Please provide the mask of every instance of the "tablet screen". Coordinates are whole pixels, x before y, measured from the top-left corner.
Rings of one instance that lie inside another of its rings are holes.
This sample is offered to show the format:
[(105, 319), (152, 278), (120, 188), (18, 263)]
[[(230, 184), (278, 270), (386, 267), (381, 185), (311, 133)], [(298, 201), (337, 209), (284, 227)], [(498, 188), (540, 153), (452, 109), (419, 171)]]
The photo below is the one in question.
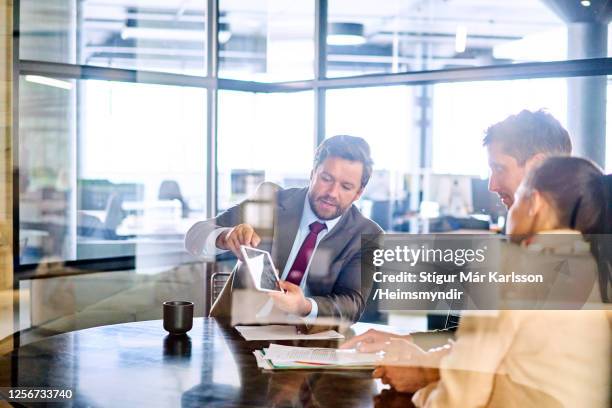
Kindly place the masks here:
[(269, 253), (266, 251), (259, 250), (242, 245), (241, 250), (250, 273), (257, 289), (267, 291), (281, 291), (278, 282), (279, 281)]

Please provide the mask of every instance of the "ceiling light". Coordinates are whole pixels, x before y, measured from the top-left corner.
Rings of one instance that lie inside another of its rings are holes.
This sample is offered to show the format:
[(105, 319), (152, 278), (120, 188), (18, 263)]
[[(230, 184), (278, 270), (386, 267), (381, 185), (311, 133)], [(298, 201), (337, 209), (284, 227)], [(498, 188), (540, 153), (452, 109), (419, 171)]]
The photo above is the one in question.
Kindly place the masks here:
[(591, 1), (587, 0), (583, 0), (579, 3), (584, 7), (589, 7), (591, 5)]
[(32, 75), (26, 75), (25, 80), (29, 82), (45, 85), (63, 89), (68, 90), (73, 90), (73, 83), (52, 78), (42, 76)]
[[(146, 40), (163, 40), (186, 41), (206, 41), (205, 31), (201, 30), (192, 30), (178, 29), (160, 28), (138, 27), (124, 27), (121, 32), (121, 38), (125, 40), (131, 39)], [(221, 44), (228, 42), (232, 34), (228, 23), (220, 23), (219, 26), (218, 37)]]
[(455, 46), (455, 50), (457, 53), (461, 53), (465, 52), (466, 48), (467, 40), (467, 29), (464, 25), (460, 25), (456, 27)]
[(364, 25), (359, 23), (336, 22), (328, 24), (327, 44), (334, 45), (360, 45), (366, 42), (364, 35)]
[(192, 30), (178, 29), (160, 28), (138, 27), (124, 27), (121, 32), (121, 38), (125, 40), (130, 39), (153, 40), (167, 40), (190, 41), (205, 41), (205, 32), (202, 30)]

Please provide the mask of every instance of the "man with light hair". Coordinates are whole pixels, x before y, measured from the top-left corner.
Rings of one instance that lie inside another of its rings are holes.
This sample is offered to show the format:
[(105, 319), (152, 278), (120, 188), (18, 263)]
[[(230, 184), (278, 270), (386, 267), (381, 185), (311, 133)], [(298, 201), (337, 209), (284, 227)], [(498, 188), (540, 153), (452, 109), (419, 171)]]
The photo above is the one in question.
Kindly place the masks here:
[(551, 114), (543, 110), (533, 111), (524, 110), (517, 114), (512, 115), (488, 128), (483, 143), (487, 150), (488, 162), (490, 168), (489, 191), (497, 193), (506, 208), (510, 208), (514, 201), (514, 193), (526, 174), (535, 166), (548, 156), (571, 155), (572, 145), (568, 132)]

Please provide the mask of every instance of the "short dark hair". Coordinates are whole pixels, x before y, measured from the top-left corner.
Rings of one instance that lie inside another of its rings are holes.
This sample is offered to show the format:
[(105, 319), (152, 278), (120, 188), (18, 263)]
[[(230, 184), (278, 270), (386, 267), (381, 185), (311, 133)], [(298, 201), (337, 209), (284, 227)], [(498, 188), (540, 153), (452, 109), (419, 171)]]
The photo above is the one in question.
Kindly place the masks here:
[(570, 155), (572, 150), (572, 144), (567, 130), (549, 113), (544, 110), (533, 111), (523, 110), (519, 113), (511, 116), (489, 127), (483, 140), (483, 146), (487, 146), (493, 143), (500, 143), (503, 152), (515, 158), (520, 165), (524, 165), (526, 161), (540, 152), (548, 156), (559, 155)]
[(314, 170), (329, 157), (337, 157), (352, 161), (357, 161), (363, 163), (363, 171), (361, 181), (361, 188), (366, 186), (372, 174), (373, 162), (371, 158), (369, 145), (363, 138), (346, 135), (336, 135), (325, 140), (317, 147), (314, 158)]

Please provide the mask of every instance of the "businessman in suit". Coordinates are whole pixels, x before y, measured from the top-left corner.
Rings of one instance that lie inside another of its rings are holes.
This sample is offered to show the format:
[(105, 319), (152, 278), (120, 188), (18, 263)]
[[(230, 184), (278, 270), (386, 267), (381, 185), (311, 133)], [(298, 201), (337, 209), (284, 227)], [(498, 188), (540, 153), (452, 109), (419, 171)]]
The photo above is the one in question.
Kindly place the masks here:
[(269, 250), (279, 272), (284, 293), (258, 293), (248, 290), (251, 295), (260, 298), (255, 302), (238, 300), (236, 294), (252, 287), (248, 274), (239, 262), (211, 310), (211, 317), (235, 317), (236, 312), (243, 315), (238, 320), (251, 313), (257, 316), (278, 314), (302, 318), (309, 322), (325, 317), (352, 322), (357, 321), (363, 312), (369, 293), (368, 279), (362, 279), (362, 253), (369, 252), (369, 245), (363, 250), (361, 236), (375, 237), (383, 231), (376, 223), (364, 217), (353, 203), (360, 198), (373, 170), (369, 145), (361, 138), (349, 136), (335, 136), (326, 140), (317, 148), (308, 187), (302, 188), (283, 189), (271, 183), (262, 183), (253, 197), (229, 209), (213, 219), (196, 223), (187, 233), (185, 244), (188, 251), (195, 255), (214, 255), (229, 250), (241, 259), (240, 246), (245, 245)]

